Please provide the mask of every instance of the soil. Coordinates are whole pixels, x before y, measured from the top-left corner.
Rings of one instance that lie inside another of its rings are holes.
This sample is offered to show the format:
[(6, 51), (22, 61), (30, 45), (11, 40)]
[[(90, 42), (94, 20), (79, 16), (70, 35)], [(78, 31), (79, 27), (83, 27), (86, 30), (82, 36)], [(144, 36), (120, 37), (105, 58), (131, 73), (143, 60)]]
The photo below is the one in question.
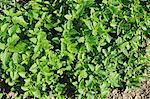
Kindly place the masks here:
[(138, 90), (132, 91), (131, 92), (124, 90), (126, 91), (118, 90), (120, 89), (115, 89), (111, 92), (107, 98), (108, 99), (150, 99), (150, 80), (146, 80), (148, 81), (142, 81), (141, 84), (140, 88), (136, 89)]

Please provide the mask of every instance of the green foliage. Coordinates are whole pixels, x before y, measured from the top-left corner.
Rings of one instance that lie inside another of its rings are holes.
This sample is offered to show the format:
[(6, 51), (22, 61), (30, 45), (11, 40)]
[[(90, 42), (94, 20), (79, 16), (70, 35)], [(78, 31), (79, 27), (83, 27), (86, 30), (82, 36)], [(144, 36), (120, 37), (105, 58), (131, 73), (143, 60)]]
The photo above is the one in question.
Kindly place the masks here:
[[(148, 0), (74, 0), (32, 0), (22, 1), (20, 0), (16, 1), (14, 0), (9, 7), (5, 2), (0, 4), (6, 6), (1, 6), (0, 23), (0, 69), (2, 76), (0, 75), (11, 88), (11, 91), (16, 92), (20, 95), (18, 99), (22, 98), (31, 97), (42, 99), (48, 99), (54, 97), (57, 99), (73, 98), (86, 99), (102, 99), (106, 97), (112, 89), (117, 87), (124, 88), (132, 88), (139, 86), (139, 82), (143, 79), (145, 79), (150, 67), (150, 47), (148, 39), (150, 32), (150, 4)], [(0, 92), (0, 97), (4, 96)]]

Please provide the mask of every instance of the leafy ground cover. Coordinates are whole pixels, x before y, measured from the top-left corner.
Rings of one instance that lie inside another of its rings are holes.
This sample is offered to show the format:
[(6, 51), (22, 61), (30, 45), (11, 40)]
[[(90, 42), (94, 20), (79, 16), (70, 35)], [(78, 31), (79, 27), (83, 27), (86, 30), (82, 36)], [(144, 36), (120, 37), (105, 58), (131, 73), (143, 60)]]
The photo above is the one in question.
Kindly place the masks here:
[(149, 43), (150, 29), (150, 2), (147, 0), (26, 0), (24, 1), (20, 0), (14, 1), (5, 0), (0, 2), (0, 43), (0, 80), (1, 88), (8, 87), (1, 91), (0, 97), (6, 98), (5, 93), (10, 92), (17, 93), (16, 99), (29, 98), (49, 99), (50, 98), (63, 99), (67, 98), (88, 99), (105, 99), (112, 89), (117, 88), (126, 89), (132, 89), (139, 86), (141, 81), (146, 78), (150, 68), (150, 47)]

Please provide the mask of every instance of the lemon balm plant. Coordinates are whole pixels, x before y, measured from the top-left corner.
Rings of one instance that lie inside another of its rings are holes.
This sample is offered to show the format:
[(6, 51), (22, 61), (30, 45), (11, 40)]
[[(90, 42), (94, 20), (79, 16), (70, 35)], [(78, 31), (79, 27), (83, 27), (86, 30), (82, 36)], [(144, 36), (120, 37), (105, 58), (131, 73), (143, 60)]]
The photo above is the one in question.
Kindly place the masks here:
[(18, 94), (17, 98), (23, 98), (30, 97), (42, 99), (54, 98), (59, 99), (71, 98), (88, 99), (105, 99), (109, 93), (114, 88), (131, 88), (139, 86), (141, 80), (146, 78), (146, 76), (149, 71), (149, 45), (146, 45), (146, 41), (149, 36), (150, 28), (150, 6), (149, 1), (145, 0), (101, 0), (32, 0), (22, 2), (18, 1), (14, 3), (14, 6), (3, 8), (1, 6), (2, 12), (0, 15), (0, 52), (1, 58), (0, 69), (1, 73), (0, 78), (4, 80), (11, 88), (10, 90)]

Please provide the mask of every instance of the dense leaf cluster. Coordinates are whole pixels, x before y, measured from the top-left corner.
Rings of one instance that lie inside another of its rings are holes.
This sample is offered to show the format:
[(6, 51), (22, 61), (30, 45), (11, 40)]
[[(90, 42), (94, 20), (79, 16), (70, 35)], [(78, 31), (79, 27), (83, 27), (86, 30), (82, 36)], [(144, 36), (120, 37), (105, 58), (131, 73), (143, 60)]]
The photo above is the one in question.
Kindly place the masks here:
[(149, 69), (150, 57), (150, 47), (148, 43), (148, 37), (150, 33), (150, 4), (149, 0), (31, 0), (27, 1), (20, 0), (14, 1), (8, 4), (1, 3), (0, 16), (0, 59), (0, 78), (4, 80), (11, 87), (11, 91), (19, 94), (18, 98), (33, 97), (41, 99), (48, 99), (53, 96), (57, 99), (71, 98), (88, 99), (101, 99), (105, 98), (113, 88), (131, 88), (134, 86), (138, 86), (140, 81), (145, 77)]

